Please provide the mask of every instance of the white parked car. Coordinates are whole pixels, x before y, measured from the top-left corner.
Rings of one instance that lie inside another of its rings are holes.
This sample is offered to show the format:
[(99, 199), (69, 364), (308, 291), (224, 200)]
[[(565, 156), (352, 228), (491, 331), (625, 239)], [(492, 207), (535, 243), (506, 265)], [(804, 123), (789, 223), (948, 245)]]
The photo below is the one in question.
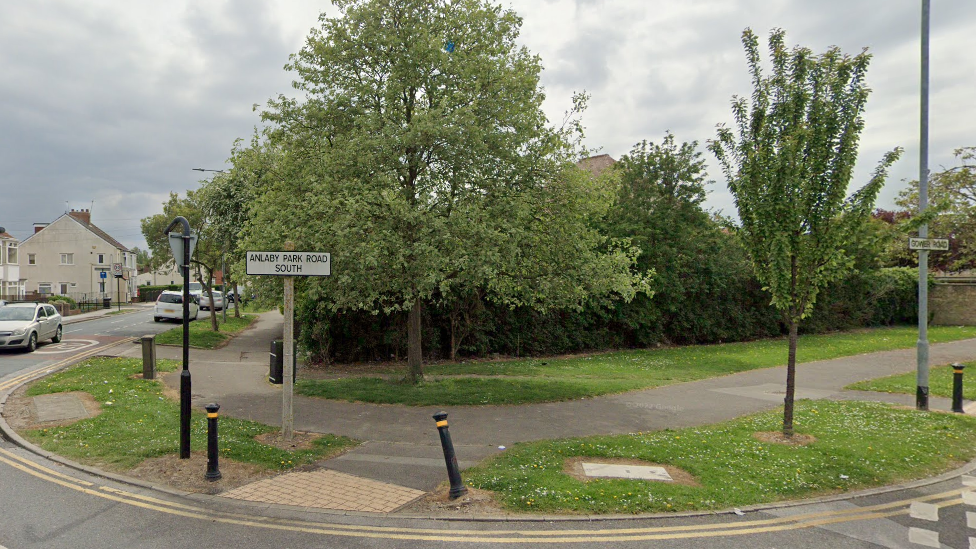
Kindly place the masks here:
[[(164, 319), (168, 319), (183, 320), (183, 296), (182, 292), (174, 291), (163, 291), (158, 297), (155, 303), (154, 314), (154, 319), (157, 323)], [(192, 295), (189, 304), (189, 319), (196, 320), (199, 313), (199, 307)]]
[(37, 347), (38, 342), (49, 339), (54, 343), (59, 343), (62, 338), (62, 317), (52, 305), (35, 303), (9, 303), (0, 308), (0, 348), (23, 348), (32, 353)]
[(212, 308), (209, 295), (205, 292), (200, 295), (199, 300), (201, 310), (208, 310), (212, 309), (217, 310), (222, 310), (224, 307), (224, 301), (223, 294), (219, 291), (214, 290), (213, 293), (214, 306)]

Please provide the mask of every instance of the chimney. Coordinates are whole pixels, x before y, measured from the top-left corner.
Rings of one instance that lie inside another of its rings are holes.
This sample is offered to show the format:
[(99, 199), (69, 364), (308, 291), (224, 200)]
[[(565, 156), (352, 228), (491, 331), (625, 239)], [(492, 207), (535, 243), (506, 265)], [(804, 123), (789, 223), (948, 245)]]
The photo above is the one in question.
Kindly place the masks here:
[(34, 228), (34, 233), (36, 234), (49, 225), (48, 223), (35, 223), (33, 224)]
[(76, 210), (72, 209), (69, 213), (71, 216), (86, 225), (90, 225), (90, 216), (91, 218), (90, 210), (86, 209), (82, 209)]

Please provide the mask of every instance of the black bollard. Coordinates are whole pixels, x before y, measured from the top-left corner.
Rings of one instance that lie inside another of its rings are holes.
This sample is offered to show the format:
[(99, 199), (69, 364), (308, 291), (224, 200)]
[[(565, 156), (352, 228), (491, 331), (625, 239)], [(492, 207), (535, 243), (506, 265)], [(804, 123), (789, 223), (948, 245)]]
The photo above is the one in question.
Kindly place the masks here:
[(952, 363), (953, 373), (953, 386), (952, 407), (952, 411), (958, 413), (964, 413), (963, 404), (963, 371), (965, 367), (963, 364), (957, 363)]
[(447, 419), (448, 414), (442, 411), (433, 415), (438, 429), (448, 472), (450, 482), (449, 499), (456, 499), (468, 491), (464, 485), (460, 474), (456, 456), (450, 436)]
[(214, 403), (204, 406), (208, 413), (208, 463), (205, 478), (210, 481), (216, 481), (222, 477), (218, 467), (218, 416), (219, 404)]

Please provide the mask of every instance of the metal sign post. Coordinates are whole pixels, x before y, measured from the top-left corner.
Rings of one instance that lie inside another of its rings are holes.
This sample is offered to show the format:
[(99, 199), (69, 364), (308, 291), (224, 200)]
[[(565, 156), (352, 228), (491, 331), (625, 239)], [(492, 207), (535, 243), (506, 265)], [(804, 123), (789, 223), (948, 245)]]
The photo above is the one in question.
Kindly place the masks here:
[(246, 275), (259, 275), (284, 276), (284, 303), (283, 358), (284, 362), (282, 376), (282, 436), (284, 441), (291, 441), (293, 437), (294, 420), (293, 405), (294, 378), (293, 374), (294, 354), (294, 276), (331, 276), (331, 254), (321, 252), (295, 252), (293, 242), (289, 241), (284, 244), (284, 251), (269, 252), (246, 251)]
[[(183, 276), (183, 336), (182, 340), (183, 350), (183, 367), (180, 379), (180, 459), (190, 459), (191, 379), (189, 369), (189, 307), (190, 295), (189, 291), (190, 259), (196, 239), (195, 235), (191, 234), (189, 223), (183, 216), (178, 216), (163, 232), (167, 234), (174, 256), (174, 260), (181, 269)], [(182, 225), (182, 234), (169, 232), (178, 225)]]

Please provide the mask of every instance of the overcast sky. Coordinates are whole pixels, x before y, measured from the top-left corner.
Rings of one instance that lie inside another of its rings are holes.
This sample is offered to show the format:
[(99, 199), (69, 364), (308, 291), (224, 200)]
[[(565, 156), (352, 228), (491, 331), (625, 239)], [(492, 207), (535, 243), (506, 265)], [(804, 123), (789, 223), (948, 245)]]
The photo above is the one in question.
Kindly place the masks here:
[[(115, 0), (0, 2), (0, 226), (22, 240), (31, 234), (34, 222), (51, 222), (69, 208), (92, 208), (92, 222), (128, 246), (145, 247), (138, 220), (160, 212), (169, 192), (198, 188), (201, 174), (190, 168), (223, 169), (235, 138), (248, 138), (259, 121), (251, 106), (291, 90), (292, 75), (282, 70), (290, 53), (298, 52), (320, 12), (337, 13), (326, 0), (230, 0), (143, 2)], [(771, 28), (784, 28), (788, 45), (801, 44), (821, 53), (833, 44), (854, 55), (866, 46), (874, 56), (867, 78), (872, 89), (854, 185), (862, 185), (884, 152), (898, 145), (906, 148), (878, 203), (888, 208), (906, 180), (918, 178), (920, 0), (506, 0), (501, 3), (524, 17), (521, 42), (543, 59), (547, 115), (560, 122), (575, 89), (593, 94), (585, 119), (588, 145), (618, 158), (640, 140), (659, 141), (669, 129), (680, 142), (714, 138), (716, 123), (731, 123), (731, 96), (751, 93), (740, 35), (749, 26), (765, 41)], [(954, 166), (953, 148), (976, 145), (976, 0), (933, 0), (931, 28), (931, 106), (930, 168)], [(706, 206), (733, 216), (734, 208), (712, 154), (704, 153), (714, 180)]]

